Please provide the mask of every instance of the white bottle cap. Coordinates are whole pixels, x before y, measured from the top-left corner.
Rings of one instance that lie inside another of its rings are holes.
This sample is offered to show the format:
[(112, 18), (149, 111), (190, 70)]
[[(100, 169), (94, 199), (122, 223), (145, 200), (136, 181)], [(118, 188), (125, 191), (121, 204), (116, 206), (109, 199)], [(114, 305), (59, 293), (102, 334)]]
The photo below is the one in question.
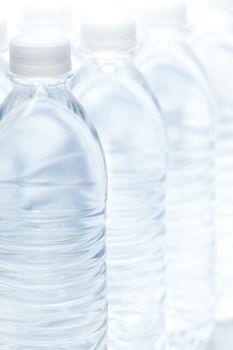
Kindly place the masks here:
[(60, 31), (68, 31), (72, 29), (72, 11), (70, 6), (62, 5), (62, 6), (57, 3), (53, 6), (47, 4), (37, 5), (33, 4), (29, 4), (23, 8), (21, 15), (20, 29), (25, 32), (32, 30), (44, 28), (50, 28), (57, 29)]
[(136, 25), (136, 21), (132, 18), (127, 18), (119, 21), (108, 23), (106, 21), (101, 23), (97, 21), (87, 20), (89, 19), (83, 19), (81, 26), (81, 48), (85, 50), (93, 52), (100, 51), (105, 51), (124, 52), (133, 50), (137, 44)]
[(0, 19), (0, 49), (6, 47), (8, 43), (7, 26), (6, 21), (4, 19)]
[(71, 47), (69, 39), (59, 35), (49, 35), (46, 33), (41, 33), (37, 32), (31, 34), (18, 36), (10, 41), (10, 71), (15, 74), (27, 77), (54, 77), (65, 74), (71, 71), (72, 67), (71, 60)]
[(187, 11), (185, 3), (180, 1), (178, 2), (166, 2), (166, 1), (158, 4), (151, 5), (147, 7), (143, 7), (137, 11), (137, 16), (139, 24), (143, 27), (153, 28), (160, 27), (184, 27), (187, 23)]

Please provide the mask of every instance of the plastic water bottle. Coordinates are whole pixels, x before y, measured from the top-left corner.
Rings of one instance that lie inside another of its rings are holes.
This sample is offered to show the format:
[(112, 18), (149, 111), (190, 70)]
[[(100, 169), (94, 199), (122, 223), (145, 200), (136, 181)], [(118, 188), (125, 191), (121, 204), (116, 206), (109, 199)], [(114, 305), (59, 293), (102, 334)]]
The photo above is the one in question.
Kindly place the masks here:
[(191, 42), (195, 51), (205, 68), (214, 90), (218, 107), (218, 132), (216, 166), (216, 190), (215, 197), (217, 248), (217, 265), (216, 269), (218, 296), (218, 302), (216, 316), (219, 321), (225, 321), (233, 319), (233, 238), (232, 230), (233, 224), (233, 204), (232, 200), (233, 192), (233, 155), (232, 151), (233, 145), (233, 72), (232, 68), (233, 64), (233, 25), (232, 14), (229, 9), (233, 6), (233, 1), (225, 0), (214, 0), (208, 1), (196, 2), (200, 5), (190, 9), (190, 20), (192, 24), (191, 37)]
[(5, 20), (0, 18), (0, 103), (3, 101), (10, 91), (11, 89), (11, 84), (8, 78), (7, 79), (8, 66), (6, 56), (8, 44), (7, 25)]
[(213, 321), (213, 269), (214, 237), (213, 232), (212, 185), (214, 152), (215, 112), (214, 105), (205, 79), (195, 57), (185, 42), (184, 28), (186, 23), (186, 9), (184, 3), (177, 3), (145, 8), (141, 10), (142, 44), (136, 59), (137, 64), (157, 97), (163, 112), (168, 132), (169, 150), (166, 207), (166, 247), (168, 292), (167, 293), (167, 328), (169, 345), (171, 349), (204, 349), (212, 331)]
[(133, 63), (131, 52), (136, 47), (136, 22), (128, 18), (120, 20), (111, 18), (103, 22), (85, 19), (81, 27), (81, 47), (85, 57), (84, 62), (78, 74), (72, 82), (73, 92), (80, 100), (97, 129), (106, 155), (109, 181), (109, 196), (107, 222), (107, 264), (108, 278), (107, 289), (109, 316), (109, 349), (114, 350), (144, 350), (163, 349), (162, 340), (164, 328), (164, 262), (163, 249), (164, 227), (164, 192), (166, 151), (167, 147), (164, 129), (159, 110), (142, 77), (136, 69)]
[(105, 213), (106, 191), (105, 163), (96, 133), (87, 121), (82, 108), (65, 86), (71, 68), (69, 40), (59, 36), (36, 37), (35, 35), (27, 35), (14, 38), (10, 45), (10, 68), (14, 89), (1, 108), (0, 147), (0, 246), (0, 308), (1, 312), (0, 327), (0, 349), (12, 349), (23, 350), (27, 349), (86, 350), (106, 350), (105, 233)]

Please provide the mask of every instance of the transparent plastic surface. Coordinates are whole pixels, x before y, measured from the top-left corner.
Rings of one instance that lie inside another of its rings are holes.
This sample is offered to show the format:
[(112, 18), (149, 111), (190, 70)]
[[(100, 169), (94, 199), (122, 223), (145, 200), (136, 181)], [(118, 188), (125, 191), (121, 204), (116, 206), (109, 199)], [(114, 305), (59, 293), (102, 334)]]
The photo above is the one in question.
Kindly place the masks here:
[(118, 57), (114, 58), (104, 57), (87, 58), (79, 73), (72, 83), (74, 93), (80, 100), (93, 122), (99, 134), (106, 155), (109, 183), (109, 196), (107, 222), (107, 258), (108, 286), (107, 290), (109, 315), (109, 350), (140, 350), (144, 348), (148, 350), (164, 349), (163, 341), (164, 329), (164, 261), (163, 250), (164, 228), (164, 197), (165, 169), (167, 145), (160, 114), (154, 100), (146, 89), (143, 79), (132, 64), (131, 59)]
[(233, 151), (233, 72), (232, 68), (233, 64), (233, 26), (231, 14), (219, 9), (206, 9), (199, 10), (198, 18), (194, 17), (194, 25), (191, 32), (191, 42), (208, 75), (210, 81), (213, 87), (218, 105), (218, 134), (217, 147), (216, 170), (216, 220), (217, 242), (217, 276), (218, 296), (217, 319), (220, 321), (225, 321), (233, 319), (233, 217)]
[(96, 133), (87, 121), (84, 112), (74, 98), (64, 87), (64, 81), (20, 79), (16, 80), (14, 90), (1, 107), (0, 114), (0, 239), (1, 243), (0, 258), (0, 349), (23, 350), (67, 349), (81, 350), (106, 349), (105, 242), (106, 175), (104, 158)]
[(212, 331), (213, 321), (213, 267), (214, 241), (213, 218), (213, 170), (215, 126), (215, 114), (214, 105), (206, 83), (199, 66), (183, 39), (183, 34), (177, 30), (165, 29), (156, 29), (144, 33), (143, 43), (136, 58), (137, 65), (149, 83), (161, 106), (168, 132), (169, 151), (166, 206), (166, 247), (168, 292), (167, 297), (167, 324), (169, 349), (204, 349)]

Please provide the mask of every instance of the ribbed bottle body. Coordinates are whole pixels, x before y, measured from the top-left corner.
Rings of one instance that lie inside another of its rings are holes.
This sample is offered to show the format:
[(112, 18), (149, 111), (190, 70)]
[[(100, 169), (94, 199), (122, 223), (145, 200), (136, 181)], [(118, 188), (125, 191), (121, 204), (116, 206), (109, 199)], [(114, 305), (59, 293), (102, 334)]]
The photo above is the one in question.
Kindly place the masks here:
[(130, 68), (121, 63), (91, 64), (83, 67), (80, 71), (74, 86), (74, 93), (79, 97), (90, 116), (99, 134), (106, 156), (109, 184), (109, 202), (107, 208), (107, 264), (108, 278), (107, 289), (109, 316), (109, 349), (114, 350), (122, 349), (133, 350), (145, 348), (151, 350), (164, 348), (163, 340), (164, 332), (164, 264), (163, 247), (164, 225), (164, 193), (165, 171), (166, 145), (164, 132), (159, 113), (153, 100), (138, 81), (138, 75)]
[(166, 246), (167, 280), (168, 289), (167, 296), (167, 326), (169, 349), (203, 349), (211, 334), (213, 323), (213, 274), (214, 252), (213, 205), (213, 169), (214, 161), (215, 113), (211, 97), (200, 70), (190, 52), (180, 38), (180, 34), (170, 30), (155, 31), (136, 57), (138, 66), (149, 83), (152, 90), (156, 95), (160, 104), (167, 129), (169, 149), (166, 202)]
[[(2, 109), (0, 127), (0, 159), (2, 166), (0, 178), (0, 237), (1, 245), (0, 260), (1, 264), (0, 271), (1, 277), (0, 306), (2, 313), (0, 324), (0, 347), (18, 350), (33, 349), (78, 349), (83, 350), (100, 349), (106, 350), (106, 330), (107, 326), (105, 284), (105, 215), (106, 183), (104, 158), (98, 140), (86, 124), (84, 114), (76, 103), (77, 111), (72, 111), (61, 104), (50, 100), (56, 88), (42, 94), (43, 87), (26, 88), (19, 87), (23, 92), (23, 98), (17, 90), (13, 99), (17, 106), (11, 107), (11, 96)], [(10, 105), (11, 112), (4, 113)]]
[[(233, 145), (232, 141), (233, 133), (233, 105), (232, 101), (233, 79), (232, 69), (233, 59), (233, 40), (232, 19), (229, 13), (222, 9), (200, 9), (200, 21), (195, 22), (192, 29), (190, 39), (194, 49), (207, 73), (210, 82), (213, 88), (215, 94), (218, 110), (217, 146), (216, 153), (216, 171), (215, 194), (215, 204), (217, 249), (216, 280), (218, 301), (217, 305), (216, 316), (218, 321), (230, 321), (233, 317), (233, 259), (232, 254), (233, 244), (232, 229), (233, 221), (232, 214), (233, 206), (232, 202), (233, 170), (233, 158), (232, 153)], [(203, 22), (207, 15), (209, 19), (207, 24)]]

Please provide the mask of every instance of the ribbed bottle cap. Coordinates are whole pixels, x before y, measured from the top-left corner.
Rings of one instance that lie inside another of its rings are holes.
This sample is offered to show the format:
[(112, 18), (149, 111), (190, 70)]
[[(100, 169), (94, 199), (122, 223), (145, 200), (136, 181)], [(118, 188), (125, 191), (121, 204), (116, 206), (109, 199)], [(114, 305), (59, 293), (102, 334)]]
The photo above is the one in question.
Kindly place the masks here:
[(165, 1), (160, 4), (156, 4), (140, 8), (137, 12), (137, 16), (139, 24), (143, 27), (181, 27), (187, 25), (187, 11), (185, 3), (180, 1), (178, 2), (167, 2)]
[(81, 26), (81, 48), (85, 50), (92, 51), (116, 51), (121, 52), (133, 50), (137, 44), (136, 25), (136, 21), (132, 18), (126, 18), (126, 19), (119, 21), (108, 23), (106, 21), (101, 23), (87, 19), (83, 19)]
[(72, 26), (72, 11), (70, 6), (62, 5), (57, 4), (53, 6), (48, 5), (41, 5), (29, 4), (23, 8), (21, 15), (20, 29), (25, 32), (28, 31), (43, 28), (53, 28), (57, 29), (61, 31), (67, 31), (71, 30)]
[(6, 21), (4, 19), (0, 19), (0, 48), (6, 47), (8, 43), (7, 26)]
[(70, 72), (72, 67), (71, 60), (71, 47), (69, 39), (59, 35), (49, 35), (45, 33), (34, 33), (26, 35), (22, 35), (15, 38), (10, 42), (10, 71), (15, 74), (28, 77), (55, 77)]

